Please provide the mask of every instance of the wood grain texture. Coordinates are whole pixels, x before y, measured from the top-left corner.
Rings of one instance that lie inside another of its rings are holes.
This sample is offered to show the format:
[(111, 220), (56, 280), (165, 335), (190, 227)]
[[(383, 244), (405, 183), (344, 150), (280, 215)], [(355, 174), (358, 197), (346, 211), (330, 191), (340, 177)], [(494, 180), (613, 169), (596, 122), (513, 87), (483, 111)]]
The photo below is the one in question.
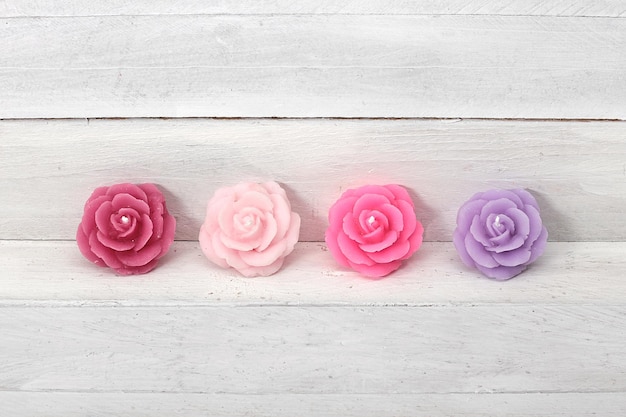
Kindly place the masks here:
[(538, 199), (552, 241), (620, 241), (626, 239), (623, 208), (626, 204), (626, 123), (620, 122), (426, 121), (419, 120), (118, 120), (0, 121), (0, 194), (8, 204), (0, 204), (0, 239), (74, 239), (84, 203), (95, 187), (124, 181), (157, 183), (164, 189), (170, 210), (178, 220), (177, 240), (196, 240), (208, 199), (218, 187), (248, 180), (276, 180), (284, 185), (295, 209), (302, 217), (301, 241), (322, 241), (328, 209), (345, 189), (368, 183), (400, 183), (412, 190), (418, 217), (424, 225), (426, 241), (451, 241), (458, 207), (474, 193), (491, 188), (527, 187)]
[(465, 393), (626, 392), (626, 352), (623, 348), (626, 320), (625, 305), (615, 306), (572, 305), (568, 306), (527, 305), (388, 307), (293, 306), (237, 307), (85, 307), (35, 308), (5, 307), (0, 309), (0, 384), (5, 390), (44, 391), (123, 392), (139, 393), (160, 392), (226, 394), (398, 394)]
[(486, 304), (511, 305), (594, 305), (598, 306), (623, 305), (626, 299), (624, 280), (626, 243), (550, 243), (544, 255), (525, 272), (511, 281), (501, 282), (490, 280), (463, 265), (451, 243), (425, 243), (404, 267), (385, 279), (370, 280), (337, 265), (321, 243), (299, 243), (281, 271), (271, 277), (248, 279), (231, 270), (225, 271), (208, 262), (195, 242), (176, 242), (157, 269), (145, 276), (119, 277), (110, 270), (94, 266), (84, 259), (73, 242), (0, 241), (0, 306), (99, 306), (103, 308), (122, 306), (293, 306), (308, 305), (322, 308), (326, 306), (469, 306)]
[(36, 17), (0, 19), (0, 37), (6, 40), (0, 46), (0, 84), (5, 87), (0, 98), (0, 118), (153, 117), (418, 117), (626, 119), (626, 55), (621, 52), (626, 41), (626, 19), (529, 16), (314, 15), (259, 16), (165, 15), (159, 16)]
[(231, 1), (224, 0), (205, 2), (200, 2), (193, 0), (178, 0), (174, 2), (167, 0), (140, 0), (129, 2), (122, 0), (111, 0), (104, 3), (81, 0), (64, 0), (52, 2), (41, 0), (5, 0), (0, 5), (0, 17), (56, 16), (109, 15), (217, 14), (221, 15), (272, 14), (382, 14), (386, 15), (405, 14), (438, 14), (503, 15), (576, 16), (583, 17), (597, 16), (618, 17), (626, 15), (626, 5), (620, 0), (573, 1), (553, 0), (528, 0), (523, 2), (511, 0), (432, 0), (426, 1), (392, 0), (346, 0), (336, 1), (320, 0), (301, 2), (291, 0)]
[(498, 394), (492, 393), (472, 394), (383, 394), (357, 395), (335, 394), (301, 395), (297, 394), (265, 395), (151, 393), (37, 392), (13, 392), (1, 391), (0, 396), (0, 409), (14, 417), (96, 417), (128, 415), (132, 409), (132, 416), (143, 417), (197, 416), (201, 415), (222, 416), (291, 417), (298, 415), (329, 417), (378, 417), (386, 415), (412, 417), (416, 416), (439, 417), (459, 416), (470, 417), (489, 417), (497, 410), (498, 415), (510, 417), (579, 417), (595, 415), (606, 417), (622, 417), (626, 406), (626, 396), (624, 392), (610, 393), (542, 393)]

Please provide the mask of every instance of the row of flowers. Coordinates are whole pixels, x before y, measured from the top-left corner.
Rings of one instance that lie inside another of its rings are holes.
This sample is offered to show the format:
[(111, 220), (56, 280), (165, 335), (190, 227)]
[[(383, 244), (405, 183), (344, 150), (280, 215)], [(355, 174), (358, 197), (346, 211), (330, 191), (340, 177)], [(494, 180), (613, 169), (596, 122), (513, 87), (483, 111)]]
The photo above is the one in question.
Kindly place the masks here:
[[(199, 240), (202, 251), (210, 261), (224, 268), (233, 268), (246, 277), (271, 275), (278, 271), (298, 241), (301, 221), (300, 216), (293, 211), (284, 189), (275, 182), (243, 183), (217, 190), (208, 203), (204, 222), (199, 230)], [(160, 258), (167, 253), (174, 239), (176, 220), (167, 210), (165, 198), (155, 184), (136, 184), (124, 183), (96, 189), (85, 203), (84, 213), (76, 235), (78, 247), (83, 255), (94, 264), (110, 268), (123, 275), (146, 273), (155, 268)], [(424, 229), (416, 214), (413, 201), (404, 186), (393, 185), (369, 185), (345, 191), (329, 210), (325, 239), (327, 246), (337, 263), (369, 277), (383, 277), (396, 270), (421, 247)], [(453, 241), (462, 261), (491, 278), (504, 280), (514, 277), (523, 271), (543, 253), (547, 240), (547, 231), (542, 222), (536, 199), (525, 189), (491, 190), (476, 194), (459, 208)]]

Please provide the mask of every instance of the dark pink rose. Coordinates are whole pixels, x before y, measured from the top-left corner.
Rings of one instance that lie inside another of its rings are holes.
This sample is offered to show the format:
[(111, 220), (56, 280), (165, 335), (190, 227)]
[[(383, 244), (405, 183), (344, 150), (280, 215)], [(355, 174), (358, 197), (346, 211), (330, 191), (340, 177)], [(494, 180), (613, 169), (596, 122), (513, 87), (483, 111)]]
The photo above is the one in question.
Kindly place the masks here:
[(78, 246), (82, 254), (89, 260), (102, 267), (108, 266), (123, 275), (148, 273), (156, 266), (159, 259), (166, 254), (174, 239), (176, 220), (167, 210), (164, 197), (154, 184), (133, 184), (125, 183), (96, 189), (85, 203), (84, 212), (76, 237)]
[(338, 263), (370, 277), (382, 277), (398, 269), (404, 260), (409, 258), (422, 244), (423, 226), (416, 218), (413, 203), (406, 189), (398, 185), (367, 185), (356, 189), (349, 189), (336, 201), (329, 211), (329, 227), (326, 232), (325, 240), (329, 250)]

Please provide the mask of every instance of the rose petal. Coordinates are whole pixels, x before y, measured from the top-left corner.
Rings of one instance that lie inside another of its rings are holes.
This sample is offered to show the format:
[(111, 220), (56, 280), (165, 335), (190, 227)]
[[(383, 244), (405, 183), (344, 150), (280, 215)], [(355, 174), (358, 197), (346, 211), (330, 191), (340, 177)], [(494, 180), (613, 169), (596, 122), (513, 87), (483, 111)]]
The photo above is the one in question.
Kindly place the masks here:
[[(499, 213), (500, 214), (491, 213), (487, 218), (486, 224), (484, 226), (487, 239), (488, 242), (497, 241), (503, 234), (510, 235), (514, 234), (516, 228), (515, 227), (514, 221), (505, 214)], [(499, 226), (496, 226), (496, 223), (499, 223)]]
[(485, 225), (477, 214), (472, 220), (471, 225), (469, 229), (469, 232), (474, 239), (479, 242), (485, 247), (488, 248), (492, 246), (490, 239), (485, 230)]
[(475, 263), (483, 266), (489, 268), (493, 268), (499, 265), (493, 258), (489, 252), (487, 252), (482, 244), (475, 240), (470, 234), (466, 235), (464, 240), (465, 246), (467, 252)]
[(100, 206), (95, 213), (95, 221), (97, 229), (103, 233), (109, 234), (110, 225), (109, 221), (111, 213), (113, 213), (112, 203), (108, 201), (104, 201)]
[(527, 263), (532, 253), (524, 248), (519, 248), (519, 249), (498, 253), (497, 252), (492, 254), (493, 258), (502, 266), (516, 266), (521, 265)]
[(475, 262), (472, 258), (467, 251), (465, 244), (465, 235), (458, 229), (456, 229), (453, 234), (453, 243), (461, 259), (464, 264), (471, 267), (475, 267)]
[[(104, 202), (109, 201), (109, 197), (105, 195), (101, 195), (93, 199), (90, 198), (86, 203), (84, 207), (84, 211), (83, 216), (81, 222), (81, 226), (85, 234), (89, 235), (91, 231), (97, 227), (95, 217), (96, 212), (98, 209)], [(105, 186), (101, 188), (105, 188), (105, 192), (106, 190)], [(96, 193), (94, 190), (94, 194)]]
[(267, 219), (266, 218), (271, 215), (271, 213), (262, 211), (254, 207), (247, 207), (234, 214), (234, 216), (231, 220), (232, 226), (232, 233), (230, 236), (235, 239), (259, 240), (263, 232), (264, 223)]
[(379, 227), (371, 232), (366, 234), (362, 236), (362, 241), (356, 241), (359, 243), (367, 244), (372, 243), (376, 244), (375, 243), (379, 242), (384, 239), (385, 234), (386, 235), (387, 231), (384, 227)]
[[(262, 235), (259, 243), (255, 250), (260, 252), (265, 250), (269, 247), (272, 242), (276, 240), (280, 240), (283, 236), (278, 237), (278, 225), (273, 215), (268, 214), (265, 218), (265, 222)], [(289, 213), (287, 218), (290, 219)]]
[[(129, 208), (122, 208), (116, 213), (112, 213), (109, 222), (117, 233), (117, 238), (123, 238), (128, 236), (132, 234), (135, 230), (137, 222), (137, 218), (140, 217), (136, 210)], [(122, 222), (122, 217), (126, 216), (128, 222), (126, 223)]]
[(116, 251), (125, 251), (133, 248), (135, 244), (131, 241), (119, 240), (109, 237), (100, 231), (96, 231), (97, 239), (106, 247)]
[(216, 230), (221, 228), (219, 222), (220, 214), (226, 206), (231, 205), (234, 200), (229, 196), (218, 198), (215, 195), (208, 203), (204, 223), (203, 223), (208, 232), (212, 232)]
[(389, 247), (396, 242), (399, 235), (398, 231), (392, 230), (388, 230), (382, 240), (378, 242), (372, 243), (360, 244), (359, 247), (365, 252), (371, 253), (372, 252), (377, 252)]
[(106, 194), (111, 197), (113, 197), (119, 194), (128, 194), (137, 199), (138, 200), (145, 201), (149, 200), (147, 194), (138, 186), (134, 184), (128, 183), (124, 183), (120, 184), (116, 184), (108, 187)]
[(395, 197), (392, 191), (389, 186), (381, 185), (367, 185), (354, 189), (347, 190), (344, 194), (345, 196), (349, 196), (353, 195), (359, 197), (370, 194), (373, 195), (380, 195), (385, 197), (390, 201), (394, 201)]
[(290, 254), (294, 249), (295, 245), (299, 239), (299, 235), (301, 224), (301, 218), (297, 213), (293, 212), (291, 214), (291, 221), (287, 231), (283, 238), (285, 242), (287, 248), (284, 254), (285, 257)]
[(404, 228), (404, 221), (402, 212), (395, 206), (391, 204), (382, 204), (379, 209), (385, 216), (389, 221), (387, 229), (391, 229), (397, 232), (401, 232)]
[[(382, 212), (378, 210), (365, 210), (360, 213), (358, 217), (358, 226), (362, 233), (366, 234), (381, 228), (385, 230), (389, 227), (389, 221), (386, 215)], [(370, 223), (372, 217), (374, 221)]]
[(166, 211), (165, 203), (160, 199), (154, 198), (150, 195), (149, 207), (150, 205), (150, 210), (149, 214), (152, 224), (152, 233), (155, 239), (160, 239), (162, 235), (163, 231), (164, 218), (170, 214)]
[[(345, 234), (352, 240), (358, 243), (365, 243), (364, 232), (358, 224), (358, 221), (354, 219), (352, 213), (346, 213), (343, 219), (342, 225), (342, 229)], [(369, 234), (374, 235), (381, 232), (382, 229), (376, 229)]]
[(367, 211), (376, 209), (385, 204), (389, 204), (390, 200), (386, 196), (378, 194), (365, 194), (360, 197), (355, 203), (352, 212), (355, 217), (358, 217), (362, 211)]
[(406, 240), (414, 233), (418, 223), (413, 204), (410, 202), (400, 200), (396, 202), (396, 206), (400, 211), (402, 215), (403, 221), (403, 228), (398, 239), (400, 241)]
[(423, 239), (423, 234), (424, 230), (421, 222), (417, 222), (414, 232), (410, 235), (408, 240), (410, 244), (410, 249), (403, 259), (407, 259), (415, 253), (420, 247), (422, 243)]
[(482, 200), (475, 200), (473, 201), (469, 201), (461, 206), (457, 214), (457, 229), (465, 231), (469, 230), (472, 222), (475, 217), (480, 215), (481, 210), (488, 201)]
[(132, 250), (123, 252), (116, 253), (117, 258), (126, 266), (134, 267), (143, 266), (147, 264), (151, 261), (158, 257), (161, 253), (162, 248), (159, 242), (154, 242), (144, 247), (142, 250), (136, 251)]
[(509, 200), (511, 202), (518, 208), (523, 208), (524, 204), (518, 194), (517, 194), (512, 190), (493, 189), (482, 193), (480, 196), (480, 199), (490, 201), (495, 201), (503, 199)]
[(213, 244), (212, 242), (211, 235), (206, 229), (204, 224), (200, 227), (199, 237), (199, 241), (201, 249), (207, 258), (212, 262), (223, 268), (228, 268), (229, 266), (225, 259), (217, 255), (213, 248)]
[(213, 250), (217, 256), (225, 260), (228, 265), (238, 270), (248, 267), (246, 263), (242, 261), (239, 255), (239, 252), (226, 247), (222, 242), (222, 234), (219, 232), (217, 232), (212, 235), (212, 246)]
[(337, 242), (340, 250), (350, 263), (369, 265), (373, 265), (375, 262), (368, 257), (363, 251), (358, 244), (350, 239), (343, 233), (339, 233), (337, 237)]
[(286, 245), (284, 241), (280, 240), (273, 243), (263, 251), (252, 250), (248, 251), (243, 251), (239, 253), (240, 256), (243, 261), (250, 266), (266, 266), (271, 264), (281, 257), (282, 257), (286, 249)]
[(109, 248), (104, 246), (97, 238), (97, 231), (93, 231), (89, 236), (89, 244), (91, 251), (103, 261), (109, 267), (114, 269), (122, 267), (122, 264), (119, 260), (115, 255), (115, 251)]
[(234, 202), (229, 202), (220, 208), (218, 216), (218, 229), (221, 230), (224, 235), (229, 236), (236, 236), (236, 232), (234, 229), (234, 224), (233, 220), (236, 214), (234, 207)]
[(113, 197), (112, 201), (112, 205), (113, 211), (118, 211), (123, 208), (134, 208), (137, 212), (142, 214), (150, 212), (150, 207), (146, 201), (140, 200), (134, 197), (129, 194), (118, 194)]
[(547, 245), (548, 234), (547, 230), (544, 226), (538, 238), (534, 242), (530, 249), (531, 253), (530, 259), (526, 263), (531, 263), (535, 261), (538, 257), (542, 255)]
[(325, 231), (325, 242), (328, 250), (336, 261), (341, 265), (345, 267), (349, 267), (350, 265), (349, 261), (343, 253), (338, 243), (338, 234), (335, 234), (330, 228)]
[(504, 213), (515, 223), (515, 228), (514, 230), (516, 235), (521, 236), (525, 239), (528, 237), (530, 230), (530, 221), (528, 215), (523, 211), (519, 209), (515, 208), (516, 209), (509, 209)]
[(528, 205), (533, 207), (539, 211), (539, 206), (536, 199), (535, 198), (531, 193), (524, 189), (510, 189), (512, 190), (507, 190), (515, 194), (519, 197), (523, 204), (518, 207), (526, 206)]
[(288, 201), (284, 195), (284, 191), (278, 195), (274, 189), (272, 194), (270, 196), (273, 206), (272, 211), (273, 217), (276, 223), (277, 229), (275, 234), (277, 238), (282, 238), (286, 234), (289, 229), (291, 221), (291, 207)]
[(352, 213), (353, 208), (358, 198), (352, 197), (353, 198), (339, 199), (333, 204), (329, 210), (329, 228), (333, 230), (334, 233), (337, 233), (341, 228), (343, 219), (347, 213)]
[(379, 278), (388, 275), (398, 269), (402, 265), (402, 261), (395, 261), (388, 263), (375, 263), (372, 265), (366, 265), (354, 263), (349, 263), (351, 268), (365, 276), (373, 278)]
[(281, 257), (271, 264), (263, 266), (252, 266), (245, 268), (238, 269), (238, 272), (247, 277), (268, 276), (273, 274), (277, 272), (282, 266), (284, 262), (284, 257)]
[(161, 237), (159, 241), (161, 244), (162, 250), (162, 254), (167, 253), (174, 240), (175, 236), (176, 225), (176, 221), (175, 217), (169, 214), (166, 209), (166, 214), (163, 218), (163, 231)]
[(77, 230), (76, 239), (79, 249), (82, 254), (86, 258), (90, 261), (102, 267), (106, 266), (102, 260), (97, 256), (93, 253), (90, 247), (89, 241), (88, 237), (80, 226)]
[(489, 201), (485, 204), (481, 210), (480, 219), (483, 224), (487, 224), (488, 217), (492, 214), (500, 214), (504, 213), (508, 209), (513, 208), (517, 208), (514, 202), (508, 199), (504, 198), (500, 198), (500, 199)]
[[(293, 250), (298, 239), (300, 226), (300, 217), (295, 213), (291, 213), (291, 221), (286, 234), (283, 238), (275, 241), (263, 251), (254, 250), (247, 252), (240, 252), (240, 258), (251, 266), (262, 268), (257, 274), (266, 275), (268, 271), (272, 269), (271, 265), (275, 266), (277, 261), (290, 254)], [(280, 265), (283, 265), (281, 260)]]
[[(139, 233), (135, 241), (134, 251), (142, 250), (148, 242), (153, 236), (153, 224), (151, 219), (149, 215), (143, 214), (141, 219), (141, 223), (139, 229)], [(153, 240), (158, 240), (155, 236)]]
[(399, 201), (410, 202), (413, 206), (412, 200), (406, 188), (402, 186), (395, 184), (389, 184), (384, 186), (388, 190), (392, 193), (397, 204)]
[(525, 212), (528, 218), (529, 224), (529, 230), (527, 239), (527, 243), (530, 245), (534, 243), (539, 237), (542, 232), (543, 234), (543, 226), (539, 211), (534, 207), (529, 205), (524, 208)]
[(270, 181), (262, 184), (261, 185), (264, 190), (270, 195), (276, 195), (280, 197), (284, 200), (288, 202), (288, 198), (285, 189), (282, 188), (281, 185), (274, 181)]
[(368, 253), (368, 256), (374, 261), (378, 263), (387, 263), (404, 258), (410, 250), (411, 246), (409, 241), (402, 242), (397, 242), (389, 247), (380, 251), (376, 252)]
[(264, 212), (272, 210), (273, 205), (272, 201), (267, 193), (255, 191), (249, 191), (244, 194), (237, 200), (234, 202), (233, 207), (234, 211), (237, 212), (247, 207), (253, 207), (259, 210)]
[(137, 187), (141, 189), (145, 193), (147, 197), (145, 200), (152, 206), (154, 204), (155, 206), (164, 204), (165, 199), (162, 193), (156, 185), (152, 183), (144, 183), (142, 184), (137, 184)]
[(122, 267), (114, 270), (119, 274), (124, 275), (142, 274), (147, 273), (156, 267), (158, 263), (158, 259), (153, 259), (153, 260), (144, 265), (133, 267)]

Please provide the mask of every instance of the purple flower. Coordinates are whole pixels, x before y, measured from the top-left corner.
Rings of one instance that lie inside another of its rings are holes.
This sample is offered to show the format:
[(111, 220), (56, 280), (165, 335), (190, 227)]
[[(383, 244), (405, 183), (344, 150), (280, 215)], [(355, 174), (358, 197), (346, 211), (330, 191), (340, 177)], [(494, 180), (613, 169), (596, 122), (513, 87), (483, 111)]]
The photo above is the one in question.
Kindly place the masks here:
[(523, 189), (514, 189), (510, 190), (491, 190), (476, 194), (461, 206), (457, 215), (457, 227), (453, 235), (453, 242), (462, 260), (466, 265), (476, 268), (488, 277), (500, 280), (510, 279), (523, 271), (542, 254), (546, 246), (548, 234), (542, 222), (537, 201), (529, 192)]

